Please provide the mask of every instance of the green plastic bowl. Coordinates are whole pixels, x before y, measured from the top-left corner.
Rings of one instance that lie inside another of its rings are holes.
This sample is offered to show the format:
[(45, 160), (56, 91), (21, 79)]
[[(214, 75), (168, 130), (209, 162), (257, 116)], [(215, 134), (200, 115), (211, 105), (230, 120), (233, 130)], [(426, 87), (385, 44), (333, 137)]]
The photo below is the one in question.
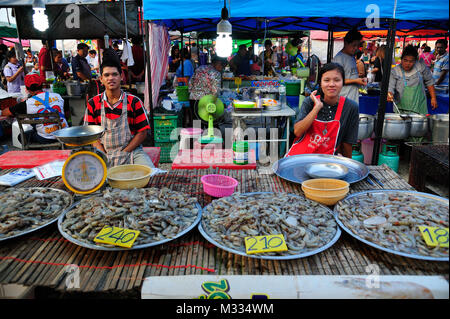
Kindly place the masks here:
[(252, 108), (256, 107), (256, 103), (255, 102), (245, 101), (234, 101), (233, 104), (235, 108)]

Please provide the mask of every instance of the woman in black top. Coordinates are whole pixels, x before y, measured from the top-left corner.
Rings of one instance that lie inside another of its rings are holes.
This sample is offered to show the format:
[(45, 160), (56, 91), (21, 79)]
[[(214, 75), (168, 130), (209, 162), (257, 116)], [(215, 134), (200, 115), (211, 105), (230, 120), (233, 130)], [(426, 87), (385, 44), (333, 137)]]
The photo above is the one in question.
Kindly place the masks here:
[(375, 76), (374, 82), (381, 82), (382, 78), (383, 67), (384, 65), (386, 47), (384, 44), (377, 49), (376, 53), (376, 57), (374, 63), (374, 69), (373, 67), (372, 72), (373, 74), (374, 72)]

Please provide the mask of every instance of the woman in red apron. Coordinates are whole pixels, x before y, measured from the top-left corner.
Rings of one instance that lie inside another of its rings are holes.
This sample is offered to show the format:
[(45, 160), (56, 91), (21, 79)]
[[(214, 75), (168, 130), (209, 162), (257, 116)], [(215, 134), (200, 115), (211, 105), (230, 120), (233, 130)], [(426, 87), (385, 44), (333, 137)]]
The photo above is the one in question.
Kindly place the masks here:
[(352, 152), (352, 144), (356, 143), (357, 139), (359, 120), (359, 115), (358, 106), (355, 101), (339, 96), (345, 80), (345, 76), (344, 69), (338, 64), (334, 63), (330, 63), (323, 66), (319, 73), (320, 95), (316, 95), (317, 91), (312, 92), (309, 98), (305, 99), (299, 114), (299, 120), (294, 126), (294, 133), (296, 137), (286, 157), (294, 155), (314, 153), (334, 155), (338, 151), (346, 157), (351, 158)]

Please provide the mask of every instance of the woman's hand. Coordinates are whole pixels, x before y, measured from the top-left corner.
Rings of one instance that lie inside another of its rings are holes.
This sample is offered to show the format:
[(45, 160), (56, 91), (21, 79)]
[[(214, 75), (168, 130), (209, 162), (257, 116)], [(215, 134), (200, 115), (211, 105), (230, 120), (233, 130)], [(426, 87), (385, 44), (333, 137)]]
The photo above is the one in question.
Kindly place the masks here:
[(437, 99), (435, 98), (431, 98), (431, 105), (433, 110), (435, 110), (438, 106)]
[(393, 102), (393, 94), (390, 92), (388, 92), (387, 97), (387, 101), (389, 102)]
[(316, 96), (317, 92), (317, 89), (310, 94), (310, 96), (314, 103), (314, 105), (313, 109), (317, 109), (317, 111), (320, 111), (322, 109), (323, 105), (323, 104), (319, 97), (318, 99)]

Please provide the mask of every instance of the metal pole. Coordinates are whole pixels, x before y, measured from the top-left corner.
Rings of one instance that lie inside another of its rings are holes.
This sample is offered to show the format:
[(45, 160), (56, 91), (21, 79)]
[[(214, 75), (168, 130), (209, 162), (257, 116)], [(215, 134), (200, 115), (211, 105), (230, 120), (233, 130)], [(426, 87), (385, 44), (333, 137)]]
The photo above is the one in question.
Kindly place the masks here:
[(327, 55), (327, 63), (329, 63), (332, 61), (333, 55), (333, 30), (331, 26), (329, 26), (328, 35)]
[(383, 67), (383, 73), (382, 77), (380, 97), (377, 115), (375, 130), (375, 139), (373, 148), (372, 165), (378, 165), (379, 149), (381, 143), (381, 139), (385, 115), (387, 100), (389, 81), (391, 70), (392, 60), (395, 43), (395, 39), (396, 25), (397, 21), (394, 19), (390, 19), (387, 40), (387, 45), (385, 57), (385, 63)]
[[(154, 124), (153, 100), (152, 92), (151, 69), (150, 53), (149, 42), (149, 23), (147, 19), (145, 22), (145, 41), (144, 45), (146, 61), (147, 70), (148, 88), (149, 92), (148, 96), (149, 96), (150, 119), (150, 126), (153, 128)], [(150, 129), (150, 146), (154, 146), (155, 145), (154, 134), (154, 130), (155, 129)]]
[(184, 66), (183, 55), (182, 57), (183, 53), (184, 44), (183, 35), (183, 29), (182, 27), (181, 34), (181, 46), (180, 53), (181, 69), (181, 74), (183, 78), (184, 76)]

